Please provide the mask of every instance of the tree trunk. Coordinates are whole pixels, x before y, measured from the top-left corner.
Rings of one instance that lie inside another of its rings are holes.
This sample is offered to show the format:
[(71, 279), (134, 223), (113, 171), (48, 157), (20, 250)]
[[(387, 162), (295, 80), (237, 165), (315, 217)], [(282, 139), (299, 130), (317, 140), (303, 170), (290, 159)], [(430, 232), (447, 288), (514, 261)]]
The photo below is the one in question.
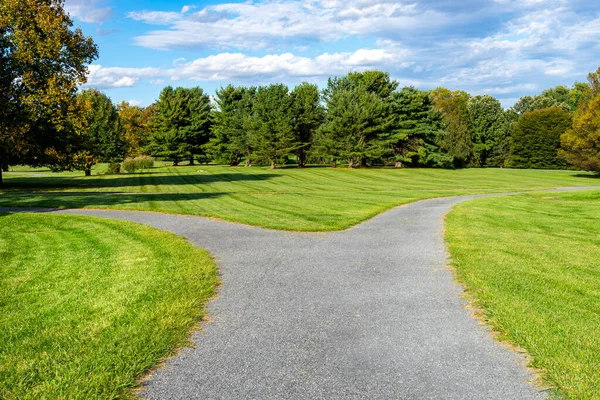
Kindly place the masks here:
[(337, 160), (333, 160), (332, 168), (337, 168)]
[(250, 167), (251, 166), (250, 161), (249, 157), (248, 159), (247, 157), (245, 160), (245, 165), (243, 166), (248, 167)]
[(3, 172), (9, 172), (9, 165), (7, 164), (3, 164), (1, 169), (2, 169)]
[(3, 180), (2, 173), (2, 169), (0, 169), (0, 187), (3, 186)]
[(178, 166), (178, 161), (173, 161), (173, 166)]
[(348, 168), (353, 168), (353, 166), (354, 164), (352, 159), (351, 159), (349, 160), (348, 161)]
[(192, 154), (189, 159), (189, 165), (195, 165), (194, 162), (194, 157)]
[(367, 165), (367, 161), (366, 157), (362, 157), (361, 159), (360, 166), (362, 167), (366, 167)]
[(403, 166), (402, 162), (398, 161), (399, 162), (396, 162), (394, 167), (397, 168), (403, 168)]
[(276, 165), (275, 161), (271, 161), (270, 169), (276, 169)]
[(90, 169), (86, 169), (85, 171), (85, 175), (86, 177), (91, 176), (91, 171)]
[(305, 157), (303, 155), (299, 155), (298, 157), (297, 155), (297, 164), (298, 168), (303, 168), (306, 164)]

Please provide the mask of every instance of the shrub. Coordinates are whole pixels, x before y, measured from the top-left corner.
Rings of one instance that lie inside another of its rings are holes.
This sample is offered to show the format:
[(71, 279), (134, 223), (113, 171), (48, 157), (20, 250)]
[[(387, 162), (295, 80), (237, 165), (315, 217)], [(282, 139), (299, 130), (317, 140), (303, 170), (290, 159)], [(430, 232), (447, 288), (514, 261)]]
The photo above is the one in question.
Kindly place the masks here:
[(109, 162), (108, 168), (106, 172), (106, 174), (118, 174), (120, 173), (121, 165), (120, 163), (111, 162), (110, 164)]
[(130, 172), (134, 172), (139, 169), (148, 169), (153, 167), (154, 163), (154, 159), (149, 156), (140, 156), (135, 158), (126, 158), (123, 162), (122, 166), (125, 171)]

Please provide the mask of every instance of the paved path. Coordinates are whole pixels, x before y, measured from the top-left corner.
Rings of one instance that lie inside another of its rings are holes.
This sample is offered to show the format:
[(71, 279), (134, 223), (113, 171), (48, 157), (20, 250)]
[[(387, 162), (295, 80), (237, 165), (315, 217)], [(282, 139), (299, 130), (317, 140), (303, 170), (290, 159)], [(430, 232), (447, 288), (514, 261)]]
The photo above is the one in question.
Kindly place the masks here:
[(546, 397), (526, 382), (531, 378), (520, 357), (495, 342), (487, 330), (472, 318), (461, 297), (462, 289), (454, 282), (448, 267), (443, 241), (443, 217), (453, 205), (479, 196), (464, 196), (421, 201), (393, 209), (347, 231), (323, 234), (293, 233), (268, 230), (195, 217), (142, 212), (84, 210), (56, 211), (64, 213), (90, 215), (127, 220), (146, 224), (184, 236), (197, 246), (208, 249), (216, 258), (223, 282), (218, 298), (209, 303), (208, 312), (212, 321), (193, 336), (194, 348), (185, 348), (151, 376), (141, 394), (148, 399), (528, 399)]

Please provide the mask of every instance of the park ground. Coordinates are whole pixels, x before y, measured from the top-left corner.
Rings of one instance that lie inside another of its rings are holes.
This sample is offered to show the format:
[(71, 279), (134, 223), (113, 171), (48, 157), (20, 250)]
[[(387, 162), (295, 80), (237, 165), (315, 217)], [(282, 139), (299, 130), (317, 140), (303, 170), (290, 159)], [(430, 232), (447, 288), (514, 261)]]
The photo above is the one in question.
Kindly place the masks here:
[[(112, 398), (128, 397), (138, 378), (183, 343), (202, 316), (203, 305), (214, 294), (217, 272), (208, 254), (170, 234), (133, 224), (82, 217), (41, 214), (1, 215), (0, 247), (2, 298), (3, 351), (0, 355), (1, 398), (60, 397), (89, 394)], [(503, 338), (527, 350), (547, 383), (569, 398), (596, 398), (600, 390), (600, 344), (594, 334), (600, 326), (599, 294), (600, 272), (597, 226), (600, 221), (600, 191), (563, 194), (531, 194), (478, 200), (461, 204), (447, 217), (447, 240), (457, 275), (490, 324)], [(269, 228), (300, 231), (328, 231), (346, 229), (393, 207), (426, 198), (467, 194), (533, 191), (556, 187), (596, 185), (596, 176), (574, 171), (490, 170), (418, 170), (319, 168), (266, 170), (207, 166), (171, 167), (164, 165), (134, 174), (102, 175), (100, 165), (94, 177), (21, 168), (5, 174), (6, 184), (0, 193), (0, 206), (76, 208), (103, 208), (152, 211), (212, 217)], [(119, 331), (126, 321), (127, 330)]]

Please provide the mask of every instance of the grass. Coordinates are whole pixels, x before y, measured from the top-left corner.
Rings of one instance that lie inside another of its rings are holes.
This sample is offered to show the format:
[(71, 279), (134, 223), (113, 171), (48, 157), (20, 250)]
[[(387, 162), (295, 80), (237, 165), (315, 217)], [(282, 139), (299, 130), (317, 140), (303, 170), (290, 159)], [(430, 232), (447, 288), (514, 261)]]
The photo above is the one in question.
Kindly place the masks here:
[(0, 190), (0, 206), (26, 206), (76, 208), (104, 208), (154, 211), (212, 217), (275, 229), (302, 231), (330, 231), (348, 228), (395, 206), (426, 198), (454, 195), (543, 189), (561, 186), (582, 186), (600, 184), (593, 175), (570, 171), (557, 171), (490, 169), (441, 170), (427, 169), (374, 169), (289, 168), (273, 170), (258, 167), (248, 168), (233, 168), (212, 166), (170, 167), (164, 165), (141, 173), (114, 175), (96, 175), (85, 178), (82, 173), (68, 173), (53, 174), (48, 171), (23, 168), (5, 174), (5, 187)]
[(542, 370), (547, 383), (556, 388), (560, 394), (573, 399), (600, 399), (600, 229), (600, 191), (584, 191), (565, 194), (535, 194), (481, 199), (460, 204), (447, 216), (447, 239), (458, 278), (464, 284), (477, 306), (483, 310), (486, 319), (505, 339), (527, 350), (532, 357), (533, 366)]
[(203, 305), (213, 294), (218, 279), (215, 266), (208, 253), (193, 246), (175, 235), (132, 223), (88, 217), (44, 214), (0, 214), (0, 399), (54, 399), (97, 398), (108, 399), (133, 397), (131, 390), (142, 375), (188, 340), (190, 331), (203, 316)]

